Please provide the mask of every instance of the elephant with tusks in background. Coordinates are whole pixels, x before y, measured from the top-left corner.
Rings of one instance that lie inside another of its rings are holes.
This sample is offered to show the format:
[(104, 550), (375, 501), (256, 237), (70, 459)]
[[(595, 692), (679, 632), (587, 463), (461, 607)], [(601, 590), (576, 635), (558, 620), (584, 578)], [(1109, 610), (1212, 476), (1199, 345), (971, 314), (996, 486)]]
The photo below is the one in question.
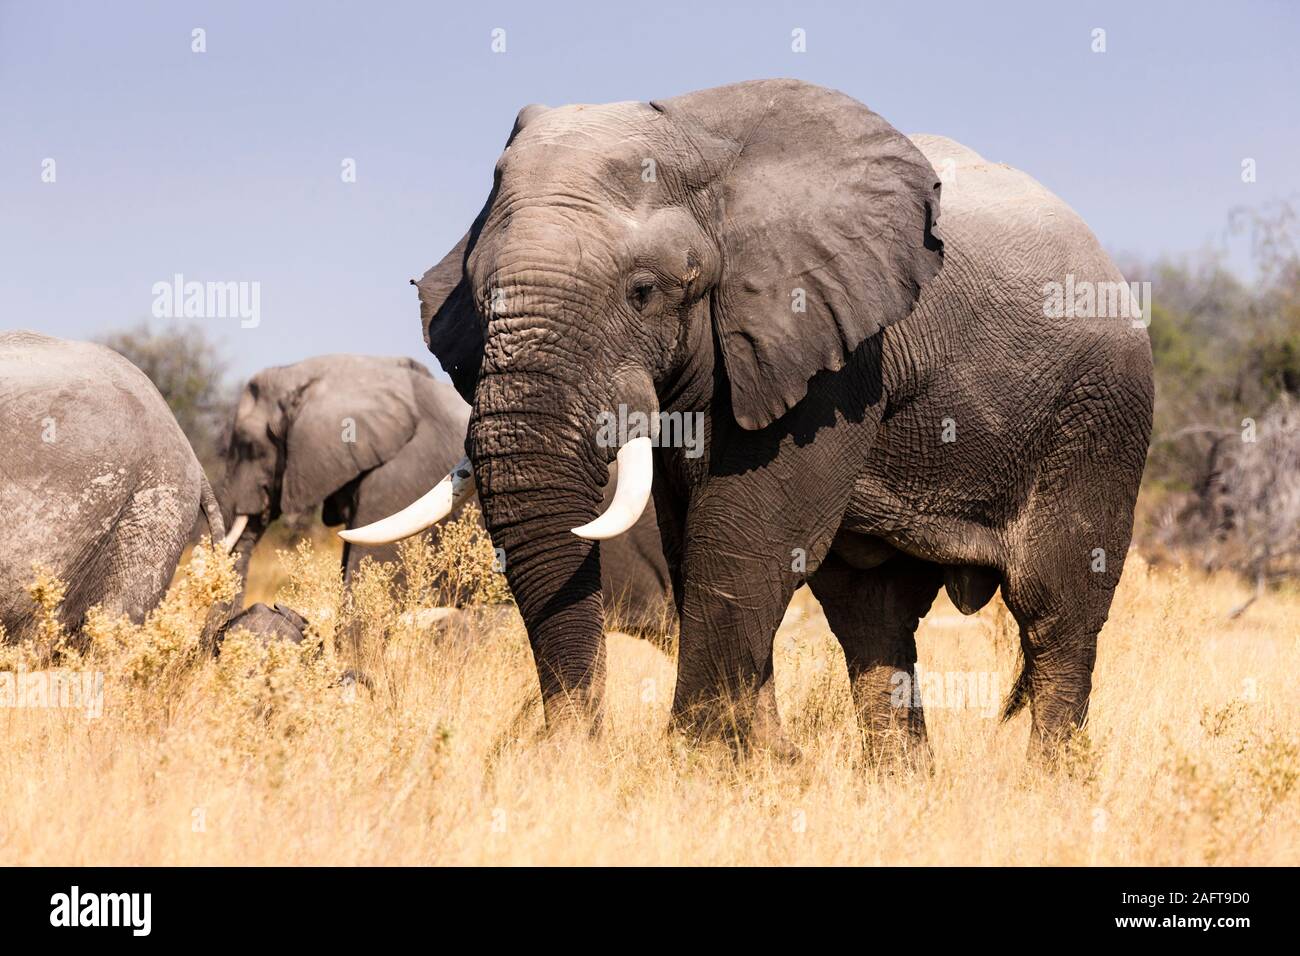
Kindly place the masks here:
[(122, 356), (99, 344), (55, 338), (30, 331), (0, 332), (0, 621), (10, 641), (33, 636), (39, 612), (25, 588), (34, 580), (34, 564), (44, 567), (67, 586), (60, 613), (63, 624), (73, 633), (81, 627), (87, 610), (95, 605), (139, 623), (164, 595), (201, 512), (214, 543), (225, 533), (219, 507), (198, 460), (166, 402), (146, 376)]
[[(250, 379), (239, 398), (228, 449), (221, 503), (231, 519), (225, 546), (238, 552), (237, 569), (245, 579), (251, 554), (270, 523), (280, 516), (321, 506), (324, 524), (359, 528), (408, 505), (428, 489), (428, 475), (445, 473), (463, 454), (463, 442), (470, 407), (449, 383), (436, 380), (422, 364), (408, 358), (340, 354), (319, 356), (290, 365), (263, 369)], [(604, 569), (605, 607), (616, 612), (620, 625), (635, 634), (657, 635), (673, 630), (668, 576), (652, 511), (648, 513), (610, 553)], [(395, 545), (346, 542), (341, 562), (345, 580), (350, 580), (364, 556), (387, 562), (397, 558)]]
[[(999, 589), (1019, 628), (1024, 663), (1005, 710), (1031, 707), (1031, 753), (1049, 757), (1086, 717), (1098, 637), (1124, 564), (1152, 421), (1152, 361), (1145, 327), (1131, 317), (1054, 309), (1052, 290), (1123, 284), (1123, 278), (1079, 216), (1028, 175), (939, 136), (906, 137), (851, 97), (798, 80), (753, 81), (651, 102), (524, 108), (497, 163), (488, 200), (462, 240), (418, 282), (426, 341), (471, 407), (463, 463), (411, 508), (349, 536), (374, 541), (411, 533), (442, 517), (449, 503), (475, 489), (531, 638), (548, 725), (599, 726), (606, 674), (599, 573), (608, 542), (634, 525), (652, 494), (680, 617), (678, 674), (672, 710), (675, 725), (791, 754), (775, 705), (772, 641), (794, 589), (809, 583), (843, 649), (868, 752), (879, 760), (928, 752), (921, 701), (896, 689), (917, 663), (916, 627), (943, 586), (963, 612), (973, 613)], [(619, 448), (596, 440), (598, 421), (620, 406), (660, 421), (664, 413), (703, 416), (705, 443), (698, 458), (651, 435), (630, 436)], [(602, 489), (612, 460), (620, 478), (612, 503), (602, 511)]]

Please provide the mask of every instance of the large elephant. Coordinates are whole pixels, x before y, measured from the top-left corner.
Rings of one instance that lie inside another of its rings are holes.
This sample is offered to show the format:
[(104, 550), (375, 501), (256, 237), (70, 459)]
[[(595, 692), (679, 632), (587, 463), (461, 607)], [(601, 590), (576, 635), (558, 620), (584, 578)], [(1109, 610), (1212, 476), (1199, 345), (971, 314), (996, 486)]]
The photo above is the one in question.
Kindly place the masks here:
[[(488, 528), (508, 558), (508, 579), (528, 627), (549, 721), (600, 714), (605, 665), (598, 596), (599, 539), (622, 530), (643, 503), (652, 467), (654, 500), (682, 623), (674, 720), (700, 730), (730, 722), (742, 739), (784, 748), (772, 691), (774, 634), (794, 589), (808, 581), (843, 647), (865, 736), (873, 751), (926, 750), (920, 700), (906, 689), (917, 657), (914, 630), (941, 587), (969, 614), (999, 587), (1020, 628), (1024, 660), (1007, 711), (1031, 704), (1033, 752), (1049, 754), (1086, 716), (1097, 640), (1124, 563), (1151, 424), (1153, 385), (1148, 336), (1128, 314), (1090, 319), (1053, 294), (1123, 279), (1078, 215), (1029, 176), (939, 137), (906, 138), (853, 98), (799, 81), (745, 82), (660, 101), (523, 109), (499, 160), (488, 200), (463, 240), (419, 281), (426, 341), (473, 407), (465, 445)], [(601, 414), (622, 405), (661, 421), (660, 437), (634, 436), (617, 451), (621, 484), (610, 511), (597, 518), (611, 446), (596, 439)], [(705, 444), (698, 458), (659, 439), (680, 413), (703, 416)], [(402, 534), (419, 515), (403, 513), (385, 527)]]
[(197, 458), (162, 396), (144, 374), (123, 357), (99, 344), (64, 340), (29, 331), (0, 332), (0, 514), (4, 531), (0, 536), (0, 621), (11, 641), (33, 636), (39, 612), (24, 588), (32, 581), (34, 563), (52, 571), (67, 587), (60, 613), (64, 625), (75, 632), (93, 604), (140, 622), (165, 594), (201, 509), (214, 542), (224, 534), (220, 511)]
[[(427, 489), (429, 475), (446, 472), (462, 454), (469, 409), (455, 389), (412, 359), (355, 355), (324, 355), (282, 367), (266, 368), (252, 377), (243, 391), (234, 418), (222, 493), (224, 511), (233, 516), (227, 546), (239, 551), (237, 569), (244, 578), (252, 551), (270, 523), (280, 515), (321, 506), (324, 524), (360, 527), (406, 506)], [(658, 634), (671, 629), (670, 586), (653, 516), (648, 513), (610, 555), (603, 577), (607, 608), (616, 609), (620, 625), (635, 633)], [(396, 559), (396, 547), (346, 543), (341, 563), (345, 579), (353, 576), (363, 556), (385, 561)]]

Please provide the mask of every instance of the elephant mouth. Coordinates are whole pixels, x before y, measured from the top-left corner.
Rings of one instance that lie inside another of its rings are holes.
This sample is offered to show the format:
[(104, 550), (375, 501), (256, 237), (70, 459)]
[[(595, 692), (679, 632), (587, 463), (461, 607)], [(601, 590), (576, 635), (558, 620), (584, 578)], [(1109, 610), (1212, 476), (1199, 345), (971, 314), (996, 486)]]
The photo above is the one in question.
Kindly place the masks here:
[(257, 485), (252, 492), (235, 493), (231, 515), (231, 521), (228, 532), (223, 542), (228, 554), (235, 546), (241, 537), (251, 532), (260, 532), (269, 526), (278, 516), (278, 510), (275, 506), (276, 498), (265, 485)]

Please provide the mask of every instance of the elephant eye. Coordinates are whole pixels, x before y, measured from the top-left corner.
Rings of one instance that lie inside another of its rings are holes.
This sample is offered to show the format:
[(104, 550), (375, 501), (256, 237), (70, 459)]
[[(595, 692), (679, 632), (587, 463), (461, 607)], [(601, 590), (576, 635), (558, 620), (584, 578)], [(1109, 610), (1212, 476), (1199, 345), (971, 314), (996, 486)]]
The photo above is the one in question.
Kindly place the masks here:
[(654, 281), (648, 278), (639, 277), (630, 284), (628, 295), (628, 301), (637, 312), (642, 312), (649, 302), (655, 290)]

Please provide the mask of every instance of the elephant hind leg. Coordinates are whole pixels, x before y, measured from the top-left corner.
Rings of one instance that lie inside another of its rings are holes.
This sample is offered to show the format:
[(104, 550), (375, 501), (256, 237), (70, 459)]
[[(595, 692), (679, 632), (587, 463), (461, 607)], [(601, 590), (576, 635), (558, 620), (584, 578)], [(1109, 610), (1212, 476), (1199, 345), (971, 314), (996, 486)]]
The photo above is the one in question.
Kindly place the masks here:
[(1004, 601), (1019, 625), (1024, 667), (1003, 709), (1008, 718), (1028, 702), (1032, 716), (1030, 755), (1050, 763), (1071, 734), (1086, 722), (1099, 633), (1108, 616), (1130, 542), (1133, 501), (1138, 481), (1133, 477), (1131, 493), (1113, 486), (1123, 479), (1118, 467), (1110, 472), (1111, 498), (1098, 491), (1109, 486), (1094, 469), (1078, 463), (1075, 468), (1058, 470), (1056, 474), (1073, 474), (1077, 485), (1043, 491), (1037, 498), (1047, 504), (1026, 515), (1011, 552), (1002, 587)]
[(943, 583), (942, 567), (905, 555), (897, 555), (875, 569), (857, 569), (832, 552), (808, 581), (843, 649), (848, 669), (856, 712), (869, 759), (876, 763), (927, 762), (929, 754), (922, 704), (914, 686), (917, 655), (915, 632)]
[(111, 615), (124, 615), (137, 625), (158, 604), (167, 591), (187, 541), (188, 533), (198, 517), (197, 491), (189, 500), (173, 494), (151, 491), (136, 494), (121, 515), (112, 534), (99, 556), (99, 566), (102, 570), (96, 597), (88, 603), (97, 603)]
[(113, 615), (124, 615), (137, 625), (143, 621), (147, 613), (161, 601), (170, 583), (170, 577), (179, 560), (181, 548), (173, 555), (167, 552), (158, 563), (150, 562), (147, 566), (136, 560), (131, 560), (114, 545), (114, 551), (108, 556), (106, 573), (100, 590), (101, 596), (97, 603), (106, 611)]
[(1071, 600), (1067, 606), (1044, 607), (1015, 589), (1007, 589), (1006, 600), (1020, 627), (1023, 660), (1021, 671), (1004, 705), (1002, 719), (1010, 719), (1028, 702), (1032, 717), (1030, 755), (1051, 763), (1073, 732), (1086, 723), (1092, 684), (1092, 672), (1096, 656), (1097, 635), (1107, 615), (1110, 599)]

